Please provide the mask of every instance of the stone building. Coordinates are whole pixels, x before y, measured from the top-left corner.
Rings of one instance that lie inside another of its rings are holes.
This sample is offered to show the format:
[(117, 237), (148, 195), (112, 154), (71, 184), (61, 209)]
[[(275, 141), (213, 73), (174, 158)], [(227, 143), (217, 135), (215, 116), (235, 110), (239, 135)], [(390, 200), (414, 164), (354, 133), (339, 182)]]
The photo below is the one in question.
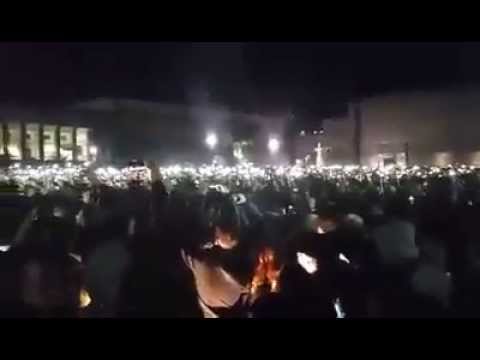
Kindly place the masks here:
[(318, 138), (329, 151), (326, 155), (326, 163), (353, 164), (357, 163), (374, 167), (390, 164), (421, 164), (443, 166), (455, 163), (480, 165), (480, 88), (464, 88), (432, 92), (415, 92), (368, 98), (351, 104), (348, 114), (342, 118), (323, 120), (323, 135)]
[(68, 161), (77, 162), (92, 161), (96, 159), (97, 149), (92, 139), (93, 128), (85, 125), (80, 125), (81, 121), (72, 119), (67, 113), (62, 115), (58, 113), (47, 113), (40, 111), (28, 111), (3, 107), (0, 111), (0, 157), (14, 161), (36, 162), (47, 161)]

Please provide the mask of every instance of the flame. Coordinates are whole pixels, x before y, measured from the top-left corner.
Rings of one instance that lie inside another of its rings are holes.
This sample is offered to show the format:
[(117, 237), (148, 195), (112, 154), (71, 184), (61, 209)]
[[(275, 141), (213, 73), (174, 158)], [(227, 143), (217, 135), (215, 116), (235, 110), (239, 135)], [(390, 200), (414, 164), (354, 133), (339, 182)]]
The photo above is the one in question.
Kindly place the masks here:
[(232, 233), (224, 231), (220, 228), (218, 226), (216, 227), (215, 228), (215, 237), (214, 244), (219, 246), (223, 248), (224, 249), (231, 249), (236, 246), (238, 242), (236, 238), (234, 237)]
[(260, 287), (267, 287), (268, 291), (274, 293), (279, 291), (279, 278), (283, 267), (279, 265), (276, 259), (274, 251), (270, 248), (265, 248), (259, 255), (257, 259), (257, 263), (254, 274), (251, 284), (250, 289), (250, 293), (253, 295), (257, 294)]

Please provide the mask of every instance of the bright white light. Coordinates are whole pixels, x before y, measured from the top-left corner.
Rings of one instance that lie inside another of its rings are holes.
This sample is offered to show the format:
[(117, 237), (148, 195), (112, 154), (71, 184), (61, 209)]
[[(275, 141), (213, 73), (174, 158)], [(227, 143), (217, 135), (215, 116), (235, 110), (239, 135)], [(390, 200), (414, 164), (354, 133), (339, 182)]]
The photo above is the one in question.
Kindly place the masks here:
[(344, 262), (348, 264), (350, 264), (350, 260), (342, 253), (340, 253), (338, 259), (339, 257), (339, 260)]
[(210, 242), (209, 242), (205, 243), (205, 244), (201, 246), (201, 248), (206, 250), (211, 249), (214, 247), (214, 243)]
[(345, 314), (346, 315), (342, 308), (342, 306), (339, 298), (336, 298), (334, 302), (334, 307), (336, 312), (337, 318), (345, 318)]
[(347, 165), (344, 167), (344, 171), (348, 173), (353, 171), (358, 170), (359, 166), (357, 165)]
[(307, 272), (307, 273), (312, 274), (316, 272), (318, 268), (316, 259), (305, 254), (306, 253), (297, 252), (297, 260), (298, 264), (302, 266)]
[(207, 145), (210, 149), (214, 149), (216, 146), (218, 142), (218, 139), (216, 134), (212, 132), (213, 133), (208, 133), (206, 138), (205, 141)]
[(384, 170), (387, 172), (391, 172), (395, 167), (395, 165), (391, 164), (387, 164), (389, 165), (384, 166)]
[(91, 147), (90, 145), (89, 152), (90, 154), (94, 156), (96, 156), (98, 152), (98, 150), (97, 146), (93, 145)]
[(82, 258), (81, 255), (75, 254), (73, 253), (69, 253), (69, 256), (81, 263), (82, 262)]
[(271, 137), (268, 142), (268, 148), (271, 154), (274, 154), (278, 152), (280, 147), (280, 143), (278, 139), (273, 137)]

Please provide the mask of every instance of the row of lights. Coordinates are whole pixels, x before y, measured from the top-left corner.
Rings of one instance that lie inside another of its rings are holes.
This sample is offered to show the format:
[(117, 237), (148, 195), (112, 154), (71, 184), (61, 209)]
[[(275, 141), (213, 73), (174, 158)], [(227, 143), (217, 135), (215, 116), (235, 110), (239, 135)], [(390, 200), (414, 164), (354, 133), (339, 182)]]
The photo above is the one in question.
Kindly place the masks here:
[[(280, 143), (279, 139), (275, 136), (271, 135), (273, 136), (270, 136), (267, 144), (269, 151), (272, 155), (278, 153), (281, 144)], [(217, 135), (213, 132), (208, 132), (205, 139), (206, 146), (212, 150), (214, 150), (218, 143), (218, 139)]]
[[(312, 133), (314, 135), (322, 135), (324, 133), (324, 129), (323, 128), (319, 130), (313, 130)], [(307, 135), (307, 131), (305, 130), (301, 130), (299, 134), (301, 135), (299, 136), (305, 136)]]

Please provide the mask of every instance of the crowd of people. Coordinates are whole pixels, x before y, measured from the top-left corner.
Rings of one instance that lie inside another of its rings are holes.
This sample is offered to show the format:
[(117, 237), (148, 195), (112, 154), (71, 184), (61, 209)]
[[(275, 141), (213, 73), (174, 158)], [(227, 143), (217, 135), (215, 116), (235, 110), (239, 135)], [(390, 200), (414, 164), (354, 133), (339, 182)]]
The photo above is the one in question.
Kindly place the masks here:
[(12, 166), (0, 172), (2, 188), (14, 189), (15, 195), (7, 201), (12, 209), (26, 208), (0, 256), (0, 317), (74, 317), (251, 318), (352, 318), (417, 317), (477, 317), (480, 288), (476, 280), (480, 275), (480, 248), (476, 233), (476, 220), (480, 212), (480, 170), (465, 166), (370, 169), (356, 166), (312, 167), (256, 167), (250, 164), (233, 167), (216, 165), (161, 168), (154, 164), (135, 163), (124, 169), (75, 165), (32, 167)]

